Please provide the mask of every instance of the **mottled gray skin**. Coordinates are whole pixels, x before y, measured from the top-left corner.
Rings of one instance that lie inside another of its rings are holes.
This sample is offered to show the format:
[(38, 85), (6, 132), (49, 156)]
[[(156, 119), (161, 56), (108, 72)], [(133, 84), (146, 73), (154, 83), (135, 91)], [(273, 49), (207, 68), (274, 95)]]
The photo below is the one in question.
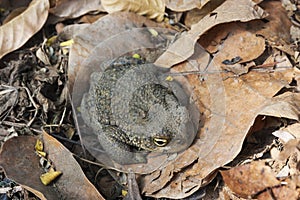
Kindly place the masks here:
[(189, 98), (176, 81), (165, 81), (164, 73), (152, 64), (145, 64), (140, 59), (136, 59), (129, 57), (121, 57), (107, 66), (103, 73), (95, 72), (91, 75), (90, 86), (88, 93), (84, 94), (81, 104), (82, 117), (87, 125), (92, 128), (97, 135), (101, 145), (109, 157), (120, 164), (125, 164), (142, 163), (146, 162), (145, 156), (152, 151), (157, 152), (172, 153), (184, 150), (190, 146), (195, 136), (198, 126), (188, 110)]

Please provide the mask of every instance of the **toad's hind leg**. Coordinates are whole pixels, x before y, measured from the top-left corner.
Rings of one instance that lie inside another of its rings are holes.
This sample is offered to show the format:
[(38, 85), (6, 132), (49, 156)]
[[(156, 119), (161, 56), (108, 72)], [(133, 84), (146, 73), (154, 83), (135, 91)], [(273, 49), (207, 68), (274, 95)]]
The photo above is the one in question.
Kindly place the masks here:
[(109, 126), (105, 126), (102, 133), (98, 135), (98, 138), (101, 145), (105, 151), (108, 156), (113, 160), (120, 164), (130, 164), (145, 163), (147, 162), (145, 153), (135, 151), (131, 146), (124, 143), (124, 133), (120, 132), (117, 127)]

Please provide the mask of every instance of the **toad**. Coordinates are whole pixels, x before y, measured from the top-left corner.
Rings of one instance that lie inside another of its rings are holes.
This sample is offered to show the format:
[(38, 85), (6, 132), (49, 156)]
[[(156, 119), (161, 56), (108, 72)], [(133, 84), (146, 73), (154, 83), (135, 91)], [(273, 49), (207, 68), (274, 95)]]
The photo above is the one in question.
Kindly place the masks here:
[(190, 105), (190, 99), (181, 86), (177, 81), (167, 81), (166, 70), (144, 61), (138, 58), (123, 56), (113, 61), (101, 72), (95, 72), (91, 74), (89, 91), (84, 94), (81, 103), (81, 115), (86, 125), (90, 127), (97, 136), (99, 142), (104, 151), (111, 159), (120, 164), (130, 164), (143, 163), (147, 162), (146, 156), (151, 152), (174, 153), (182, 151), (188, 148), (193, 141), (197, 132), (199, 119), (196, 115), (191, 114)]

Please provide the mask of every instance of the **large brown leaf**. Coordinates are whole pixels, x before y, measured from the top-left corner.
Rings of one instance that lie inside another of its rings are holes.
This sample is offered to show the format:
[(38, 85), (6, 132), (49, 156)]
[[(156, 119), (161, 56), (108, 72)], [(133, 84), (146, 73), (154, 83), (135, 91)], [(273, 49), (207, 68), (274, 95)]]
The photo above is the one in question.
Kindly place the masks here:
[(49, 4), (49, 0), (33, 0), (25, 11), (21, 14), (10, 21), (4, 25), (0, 27), (0, 58), (9, 53), (19, 48), (20, 47), (37, 32), (38, 32), (45, 22), (48, 16)]
[(86, 177), (83, 172), (80, 166), (74, 158), (72, 153), (58, 141), (56, 139), (44, 132), (42, 136), (43, 141), (45, 146), (45, 150), (48, 154), (48, 158), (54, 163), (57, 169), (63, 172), (63, 174), (60, 179), (56, 182), (56, 186), (61, 192), (65, 196), (69, 199), (97, 199), (102, 200), (104, 199), (94, 186)]
[(44, 173), (41, 167), (39, 167), (39, 157), (35, 154), (34, 150), (34, 146), (37, 138), (32, 136), (19, 136), (8, 140), (4, 144), (1, 150), (0, 164), (6, 172), (7, 176), (20, 184), (25, 186), (29, 190), (35, 193), (35, 191), (39, 191), (42, 196), (38, 198), (55, 199), (59, 198), (59, 195), (52, 186), (44, 186), (41, 182), (39, 178), (42, 173)]
[(5, 170), (8, 177), (14, 180), (43, 199), (58, 199), (62, 198), (67, 199), (103, 199), (103, 198), (85, 176), (76, 160), (75, 160), (70, 152), (58, 141), (46, 133), (43, 133), (42, 138), (45, 147), (45, 151), (48, 155), (48, 159), (54, 164), (55, 168), (63, 173), (55, 182), (55, 186), (46, 186), (42, 184), (39, 177), (44, 172), (40, 166), (39, 168), (39, 156), (34, 151), (35, 144), (38, 137), (28, 136), (21, 136), (10, 139), (6, 142), (4, 144), (1, 150), (0, 164)]

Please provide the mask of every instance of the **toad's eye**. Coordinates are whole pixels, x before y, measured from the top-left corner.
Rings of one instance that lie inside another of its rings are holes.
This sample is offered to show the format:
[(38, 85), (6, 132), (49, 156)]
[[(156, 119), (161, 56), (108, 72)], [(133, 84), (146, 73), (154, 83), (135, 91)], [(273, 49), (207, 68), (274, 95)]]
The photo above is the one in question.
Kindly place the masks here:
[(158, 146), (159, 147), (163, 147), (167, 145), (169, 141), (169, 140), (165, 138), (155, 137), (153, 139), (154, 144)]

